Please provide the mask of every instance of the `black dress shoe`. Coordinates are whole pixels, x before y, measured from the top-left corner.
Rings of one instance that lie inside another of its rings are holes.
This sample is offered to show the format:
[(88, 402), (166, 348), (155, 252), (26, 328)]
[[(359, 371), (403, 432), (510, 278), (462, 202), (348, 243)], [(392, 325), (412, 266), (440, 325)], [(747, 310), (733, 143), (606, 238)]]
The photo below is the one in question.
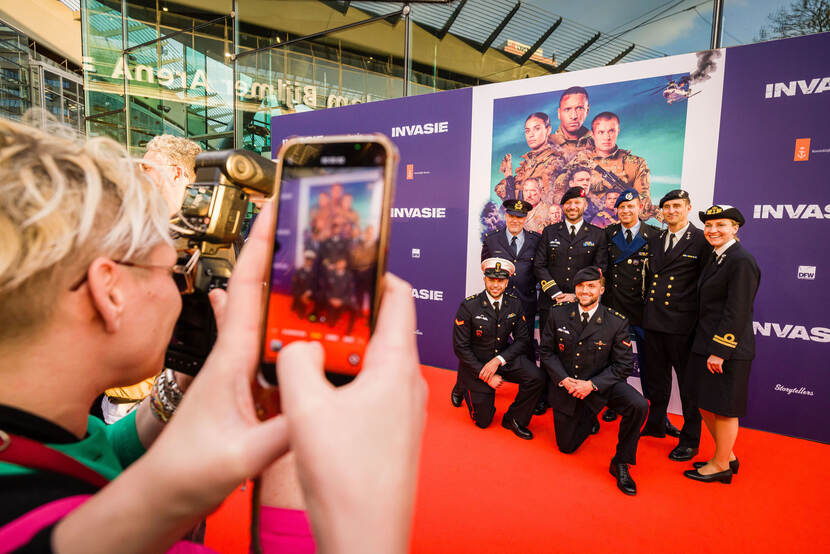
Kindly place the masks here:
[(646, 436), (654, 437), (659, 438), (665, 438), (666, 434), (665, 431), (663, 431), (646, 426), (642, 430), (640, 434), (641, 437)]
[(698, 454), (698, 448), (687, 447), (681, 446), (677, 446), (672, 450), (668, 456), (670, 460), (677, 461), (688, 461)]
[(599, 421), (595, 418), (593, 422), (591, 430), (591, 434), (598, 434), (600, 427)]
[(615, 410), (608, 408), (607, 408), (603, 414), (602, 417), (603, 421), (608, 422), (612, 422), (616, 420), (618, 416), (618, 414)]
[(451, 394), (451, 402), (454, 407), (460, 407), (463, 401), (463, 396), (461, 392), (454, 387)]
[(675, 438), (679, 438), (681, 431), (675, 426), (666, 418), (665, 423), (665, 434)]
[(506, 417), (502, 419), (502, 426), (505, 428), (510, 430), (520, 438), (527, 440), (533, 439), (533, 435), (531, 431), (525, 427), (521, 426), (514, 419)]
[[(739, 462), (737, 458), (729, 462), (729, 466), (732, 473), (736, 475), (739, 469)], [(692, 463), (695, 470), (700, 468), (709, 463), (700, 461)]]
[(684, 476), (693, 480), (704, 482), (720, 482), (726, 484), (730, 484), (731, 482), (733, 473), (731, 469), (707, 475), (700, 474), (697, 469), (693, 469), (684, 471)]
[(636, 484), (630, 475), (628, 468), (628, 464), (620, 463), (616, 464), (612, 462), (609, 469), (611, 474), (616, 477), (618, 488), (624, 493), (628, 495), (636, 495)]
[(547, 401), (542, 399), (543, 400), (539, 400), (534, 410), (534, 415), (543, 415), (547, 410), (549, 406), (548, 405)]

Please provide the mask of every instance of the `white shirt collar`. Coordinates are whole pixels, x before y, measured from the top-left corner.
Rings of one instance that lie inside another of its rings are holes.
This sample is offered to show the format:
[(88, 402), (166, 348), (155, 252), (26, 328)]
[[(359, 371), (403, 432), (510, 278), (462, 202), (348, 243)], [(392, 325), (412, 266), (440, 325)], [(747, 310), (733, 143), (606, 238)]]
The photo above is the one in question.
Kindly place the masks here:
[(570, 233), (570, 229), (573, 225), (575, 228), (574, 234), (578, 234), (584, 222), (584, 219), (580, 219), (578, 223), (572, 223), (566, 220), (564, 220), (566, 227), (567, 232)]
[(633, 227), (627, 229), (624, 225), (621, 224), (621, 230), (625, 235), (625, 231), (629, 230), (632, 232), (632, 236), (636, 236), (638, 233), (641, 226), (641, 221), (638, 217), (637, 221)]
[[(680, 238), (688, 229), (690, 225), (689, 221), (683, 228), (673, 234), (675, 234), (675, 242), (680, 239)], [(667, 229), (668, 233), (667, 234), (667, 240), (672, 233), (671, 231)]]
[(501, 307), (503, 303), (504, 297), (503, 293), (498, 300), (494, 299), (489, 293), (485, 288), (485, 293), (491, 305), (492, 308), (494, 304), (497, 301), (501, 303), (500, 306)]
[(734, 238), (729, 241), (723, 245), (715, 249), (714, 250), (715, 254), (719, 257), (729, 248), (737, 241)]
[(579, 315), (580, 321), (582, 318), (582, 313), (588, 313), (589, 315), (588, 320), (590, 321), (594, 314), (597, 310), (599, 305), (598, 301), (597, 304), (595, 304), (594, 308), (586, 312), (582, 307), (580, 304), (579, 309)]

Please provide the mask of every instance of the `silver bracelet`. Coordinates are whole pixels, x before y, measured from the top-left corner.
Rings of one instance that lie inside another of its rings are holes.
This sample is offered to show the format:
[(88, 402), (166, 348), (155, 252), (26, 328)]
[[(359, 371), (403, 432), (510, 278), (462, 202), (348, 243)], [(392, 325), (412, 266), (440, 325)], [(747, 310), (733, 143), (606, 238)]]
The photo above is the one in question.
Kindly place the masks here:
[(183, 394), (178, 384), (173, 371), (169, 369), (165, 369), (159, 374), (155, 380), (151, 396), (151, 411), (158, 420), (166, 423), (171, 418), (182, 398)]

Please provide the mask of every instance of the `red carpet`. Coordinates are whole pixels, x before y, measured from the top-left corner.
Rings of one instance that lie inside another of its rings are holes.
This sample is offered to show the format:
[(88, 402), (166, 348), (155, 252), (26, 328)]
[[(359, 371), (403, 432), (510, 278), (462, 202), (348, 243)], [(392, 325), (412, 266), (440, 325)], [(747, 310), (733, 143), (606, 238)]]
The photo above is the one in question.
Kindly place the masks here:
[[(500, 426), (500, 419), (515, 394), (516, 386), (507, 384), (496, 395), (497, 416), (488, 430), (475, 428), (464, 406), (454, 409), (448, 399), (456, 373), (424, 366), (430, 394), (411, 552), (428, 553), (504, 552), (530, 553), (567, 552), (830, 552), (830, 485), (828, 481), (829, 446), (742, 428), (735, 451), (742, 464), (731, 485), (696, 483), (681, 476), (691, 464), (668, 461), (667, 454), (675, 444), (673, 439), (644, 438), (640, 442), (637, 465), (631, 469), (639, 490), (636, 497), (624, 496), (607, 470), (616, 442), (617, 423), (604, 423), (598, 435), (590, 437), (575, 454), (565, 455), (556, 450), (551, 412), (533, 418), (530, 427), (536, 438), (525, 442)], [(237, 493), (208, 521), (207, 544), (222, 552), (247, 552), (247, 506)], [(700, 460), (710, 457), (714, 446), (704, 430)]]

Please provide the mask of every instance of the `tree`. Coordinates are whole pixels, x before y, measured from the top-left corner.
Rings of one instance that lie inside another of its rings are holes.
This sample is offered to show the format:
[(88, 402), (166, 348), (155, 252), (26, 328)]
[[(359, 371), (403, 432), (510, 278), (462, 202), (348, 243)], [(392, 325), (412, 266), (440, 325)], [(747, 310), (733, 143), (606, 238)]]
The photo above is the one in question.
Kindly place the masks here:
[(755, 41), (762, 41), (800, 36), (810, 34), (830, 31), (830, 0), (795, 0), (787, 7), (782, 7), (768, 15), (768, 24), (760, 29), (759, 34)]

